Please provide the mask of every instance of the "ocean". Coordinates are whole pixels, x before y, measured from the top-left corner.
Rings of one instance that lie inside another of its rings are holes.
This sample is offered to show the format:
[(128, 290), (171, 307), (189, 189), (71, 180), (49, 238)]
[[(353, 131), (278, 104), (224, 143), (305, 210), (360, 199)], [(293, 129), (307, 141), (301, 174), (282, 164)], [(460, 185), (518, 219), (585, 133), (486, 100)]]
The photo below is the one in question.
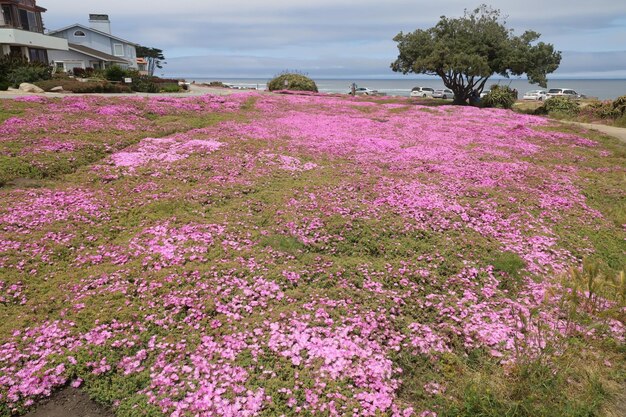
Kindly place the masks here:
[[(331, 93), (348, 93), (352, 81), (360, 87), (367, 87), (388, 95), (401, 96), (409, 96), (411, 89), (417, 86), (437, 88), (444, 88), (442, 81), (438, 79), (353, 79), (314, 79), (320, 92)], [(626, 95), (626, 79), (559, 79), (548, 81), (548, 88), (569, 88), (587, 96), (605, 100), (614, 99), (619, 96)], [(220, 81), (240, 88), (254, 88), (262, 90), (266, 89), (267, 78), (232, 79), (220, 78), (192, 78), (187, 81), (205, 82)], [(524, 92), (541, 88), (536, 85), (530, 84), (524, 79), (489, 79), (486, 85), (486, 90), (490, 85), (497, 84), (517, 89), (521, 97)]]

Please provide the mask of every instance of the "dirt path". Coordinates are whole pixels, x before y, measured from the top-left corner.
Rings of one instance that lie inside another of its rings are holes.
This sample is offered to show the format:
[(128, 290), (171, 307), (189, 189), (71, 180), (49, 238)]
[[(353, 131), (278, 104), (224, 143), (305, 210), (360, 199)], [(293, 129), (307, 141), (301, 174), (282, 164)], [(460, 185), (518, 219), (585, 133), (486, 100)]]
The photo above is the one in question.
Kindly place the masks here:
[(626, 143), (626, 128), (622, 128), (613, 126), (609, 126), (600, 124), (584, 123), (577, 122), (563, 121), (564, 123), (573, 124), (592, 130), (595, 130), (608, 135), (618, 138), (622, 142)]

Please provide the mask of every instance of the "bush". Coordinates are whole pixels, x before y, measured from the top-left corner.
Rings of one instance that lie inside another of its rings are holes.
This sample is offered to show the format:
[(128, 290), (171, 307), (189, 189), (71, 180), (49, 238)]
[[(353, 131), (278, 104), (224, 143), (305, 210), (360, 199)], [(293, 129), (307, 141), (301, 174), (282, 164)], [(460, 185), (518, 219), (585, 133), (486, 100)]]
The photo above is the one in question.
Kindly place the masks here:
[(127, 75), (127, 71), (116, 65), (114, 65), (105, 70), (105, 78), (110, 81), (122, 81)]
[(133, 91), (139, 92), (152, 93), (159, 93), (159, 86), (151, 79), (154, 77), (146, 76), (137, 76), (139, 77), (134, 77), (131, 87)]
[(616, 99), (612, 102), (612, 106), (615, 112), (615, 113), (619, 115), (617, 117), (621, 116), (626, 115), (626, 95), (622, 95)]
[(230, 86), (220, 81), (212, 81), (208, 83), (204, 83), (204, 85), (211, 87), (230, 88)]
[(36, 62), (29, 62), (27, 59), (20, 55), (6, 55), (1, 57), (0, 58), (0, 80), (3, 84), (7, 83), (16, 87), (25, 82), (31, 83), (36, 81), (50, 79), (52, 75), (52, 67), (42, 63)]
[(497, 85), (491, 87), (491, 91), (482, 98), (481, 103), (483, 107), (496, 108), (511, 109), (516, 100), (515, 93), (508, 86), (502, 87)]
[(160, 92), (169, 93), (174, 93), (179, 92), (181, 91), (181, 87), (180, 87), (177, 82), (176, 84), (170, 83), (166, 83), (168, 84), (161, 84), (159, 87)]
[(304, 75), (295, 73), (284, 73), (271, 80), (268, 84), (268, 90), (271, 91), (281, 90), (304, 91), (318, 92), (318, 89), (314, 81)]
[(133, 76), (132, 90), (137, 92), (154, 93), (164, 92), (169, 93), (182, 91), (178, 83), (180, 81), (173, 79), (164, 79), (152, 76), (144, 75), (139, 75), (137, 72), (136, 76)]
[(578, 114), (580, 109), (578, 102), (566, 97), (557, 96), (547, 99), (541, 107), (537, 109), (537, 112), (541, 114), (561, 115), (568, 116), (574, 116)]
[(610, 101), (597, 102), (593, 102), (584, 107), (579, 110), (579, 117), (586, 120), (609, 119), (614, 119), (620, 116), (620, 113), (613, 107), (613, 103)]
[(78, 93), (129, 93), (133, 91), (128, 86), (120, 84), (115, 84), (105, 81), (98, 81), (82, 82), (71, 79), (54, 79), (52, 80), (43, 81), (35, 83), (35, 84), (46, 91), (50, 91), (53, 87), (62, 86), (63, 90)]
[(0, 80), (0, 91), (4, 91), (8, 90), (8, 89), (11, 85), (8, 81)]
[(90, 67), (84, 68), (76, 67), (72, 69), (72, 73), (77, 77), (85, 78), (89, 78), (93, 76), (95, 69)]

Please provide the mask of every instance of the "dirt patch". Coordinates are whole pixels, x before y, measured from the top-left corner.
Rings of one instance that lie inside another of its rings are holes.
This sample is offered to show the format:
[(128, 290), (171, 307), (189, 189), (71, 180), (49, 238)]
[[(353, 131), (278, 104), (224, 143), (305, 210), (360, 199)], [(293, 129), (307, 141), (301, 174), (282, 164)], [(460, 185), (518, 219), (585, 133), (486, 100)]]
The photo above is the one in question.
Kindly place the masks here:
[(99, 405), (93, 401), (84, 393), (77, 389), (69, 387), (55, 393), (48, 399), (40, 403), (36, 409), (26, 414), (24, 417), (114, 417), (114, 414), (109, 410)]

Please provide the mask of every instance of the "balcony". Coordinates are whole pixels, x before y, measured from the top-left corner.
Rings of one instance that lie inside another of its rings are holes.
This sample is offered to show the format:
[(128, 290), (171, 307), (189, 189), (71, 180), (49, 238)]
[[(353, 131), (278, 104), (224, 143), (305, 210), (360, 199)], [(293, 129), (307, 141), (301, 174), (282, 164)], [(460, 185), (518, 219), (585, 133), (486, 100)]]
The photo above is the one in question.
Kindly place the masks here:
[(58, 50), (68, 50), (68, 44), (66, 39), (59, 38), (45, 35), (41, 33), (6, 27), (0, 27), (0, 44), (4, 44), (20, 46), (24, 46), (32, 48), (36, 48)]

